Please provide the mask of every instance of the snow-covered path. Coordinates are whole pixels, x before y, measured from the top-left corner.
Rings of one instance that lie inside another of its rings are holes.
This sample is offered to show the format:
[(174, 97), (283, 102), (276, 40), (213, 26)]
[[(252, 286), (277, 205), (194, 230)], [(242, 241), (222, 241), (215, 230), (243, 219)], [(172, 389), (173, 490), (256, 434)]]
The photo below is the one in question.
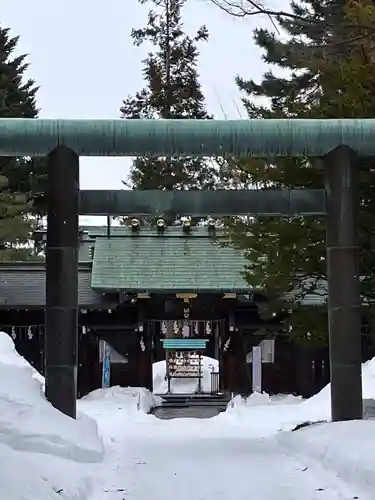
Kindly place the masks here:
[[(225, 413), (210, 419), (186, 419), (160, 420), (147, 412), (161, 401), (144, 389), (115, 387), (95, 391), (79, 401), (78, 420), (73, 420), (57, 411), (45, 399), (43, 390), (44, 380), (16, 353), (12, 339), (0, 332), (0, 457), (3, 464), (0, 471), (0, 490), (8, 500), (229, 500), (356, 500), (373, 500), (375, 488), (375, 420), (320, 424), (290, 432), (297, 425), (308, 420), (330, 420), (329, 386), (309, 400), (288, 396), (271, 397), (265, 394), (252, 394), (248, 399), (234, 398)], [(363, 392), (365, 397), (375, 400), (375, 358), (363, 367)]]
[(262, 438), (244, 438), (229, 431), (226, 435), (224, 426), (220, 426), (221, 436), (211, 432), (205, 437), (209, 424), (191, 420), (162, 422), (150, 420), (131, 425), (127, 420), (123, 431), (107, 441), (108, 450), (107, 459), (99, 468), (95, 483), (95, 490), (89, 500), (227, 500), (231, 498), (242, 500), (253, 498), (257, 500), (346, 500), (355, 498), (366, 499), (355, 487), (347, 484), (333, 473), (325, 470), (317, 463), (307, 465), (305, 461), (292, 455), (285, 450), (276, 437)]
[(372, 500), (375, 483), (373, 472), (373, 456), (375, 421), (319, 425), (289, 433), (297, 424), (310, 419), (321, 420), (329, 418), (329, 396), (327, 389), (306, 402), (291, 396), (276, 398), (254, 394), (245, 402), (238, 397), (225, 413), (210, 419), (183, 419), (161, 420), (145, 413), (155, 402), (146, 390), (112, 388), (94, 392), (80, 403), (81, 409), (96, 421), (106, 447), (106, 455), (102, 463), (93, 465), (91, 471), (93, 478), (91, 500), (248, 500), (253, 498), (257, 500)]

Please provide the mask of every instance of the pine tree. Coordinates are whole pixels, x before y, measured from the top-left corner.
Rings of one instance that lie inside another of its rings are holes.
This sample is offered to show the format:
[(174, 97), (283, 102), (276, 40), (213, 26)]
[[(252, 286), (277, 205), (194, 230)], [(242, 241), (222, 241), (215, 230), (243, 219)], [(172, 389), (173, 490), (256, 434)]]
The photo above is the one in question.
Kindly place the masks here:
[[(145, 61), (143, 72), (145, 87), (133, 96), (126, 99), (120, 109), (122, 116), (127, 119), (142, 119), (146, 118), (173, 119), (193, 118), (198, 119), (210, 119), (205, 107), (204, 97), (199, 81), (198, 68), (198, 54), (197, 44), (208, 39), (207, 29), (203, 25), (192, 38), (184, 32), (182, 20), (182, 10), (186, 0), (152, 0), (154, 8), (149, 11), (147, 27), (140, 29), (134, 29), (131, 34), (135, 47), (149, 42), (154, 48)], [(133, 163), (130, 175), (130, 185), (135, 189), (188, 189), (215, 188), (216, 170), (211, 162), (195, 158), (155, 158), (139, 157)], [(141, 4), (148, 0), (140, 0)]]
[[(43, 163), (35, 163), (31, 159), (0, 157), (0, 260), (11, 260), (31, 257), (32, 253), (26, 246), (34, 223), (30, 213), (32, 209), (32, 203), (34, 184), (34, 178), (41, 179), (45, 174)], [(25, 77), (25, 73), (28, 67), (25, 55), (15, 56), (15, 52), (18, 42), (18, 37), (12, 37), (9, 29), (0, 27), (0, 118), (36, 118), (38, 113), (35, 96), (37, 91), (34, 81)], [(33, 175), (35, 169), (38, 169), (38, 177)]]
[[(304, 19), (305, 23), (285, 19), (279, 22), (289, 38), (281, 40), (273, 33), (261, 29), (255, 30), (255, 41), (264, 52), (264, 60), (268, 63), (290, 71), (290, 76), (282, 78), (270, 71), (265, 74), (260, 84), (253, 81), (237, 80), (238, 86), (245, 94), (244, 102), (250, 118), (362, 118), (373, 117), (375, 112), (375, 68), (374, 51), (375, 35), (368, 29), (365, 36), (359, 36), (375, 19), (375, 10), (372, 3), (365, 1), (341, 3), (309, 0), (301, 4), (292, 4), (293, 13)], [(249, 283), (255, 286), (262, 286), (270, 298), (269, 313), (293, 307), (279, 299), (286, 294), (295, 292), (293, 311), (286, 321), (291, 331), (302, 340), (312, 339), (319, 342), (327, 339), (327, 307), (302, 307), (307, 294), (320, 295), (319, 284), (326, 279), (325, 246), (325, 220), (321, 218), (257, 218), (249, 225), (237, 220), (231, 231), (235, 244), (246, 250), (248, 264), (245, 273)], [(324, 188), (324, 173), (321, 162), (315, 158), (278, 158), (241, 161), (237, 170), (242, 182), (259, 186)], [(363, 281), (361, 286), (366, 302), (374, 297), (375, 289), (374, 277), (375, 261), (372, 250), (375, 234), (373, 219), (375, 199), (375, 158), (361, 158), (361, 200), (360, 253), (361, 276), (373, 277)], [(269, 106), (259, 106), (254, 101), (254, 96), (268, 99)]]

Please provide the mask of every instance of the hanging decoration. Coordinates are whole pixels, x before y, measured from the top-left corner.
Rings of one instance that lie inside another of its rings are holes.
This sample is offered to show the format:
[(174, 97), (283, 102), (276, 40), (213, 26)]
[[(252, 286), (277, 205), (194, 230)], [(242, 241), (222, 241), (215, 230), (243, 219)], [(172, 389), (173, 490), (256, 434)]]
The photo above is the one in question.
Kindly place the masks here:
[(14, 326), (12, 326), (11, 332), (11, 336), (13, 340), (15, 340), (17, 335), (16, 334), (16, 330)]
[(27, 332), (27, 336), (30, 341), (33, 337), (33, 334), (31, 326), (29, 326)]
[(177, 336), (180, 334), (180, 328), (179, 323), (178, 321), (174, 321), (173, 326), (173, 331), (176, 337)]
[(231, 342), (232, 337), (228, 337), (228, 338), (225, 343), (224, 346), (223, 351), (226, 352), (229, 350)]
[(199, 322), (197, 321), (195, 321), (194, 326), (194, 330), (195, 336), (197, 336), (198, 338), (199, 334)]
[(185, 338), (189, 338), (190, 336), (190, 329), (189, 324), (188, 322), (184, 322), (182, 329), (182, 337)]
[(205, 335), (210, 336), (211, 336), (212, 332), (212, 328), (211, 323), (210, 321), (207, 321), (205, 325)]

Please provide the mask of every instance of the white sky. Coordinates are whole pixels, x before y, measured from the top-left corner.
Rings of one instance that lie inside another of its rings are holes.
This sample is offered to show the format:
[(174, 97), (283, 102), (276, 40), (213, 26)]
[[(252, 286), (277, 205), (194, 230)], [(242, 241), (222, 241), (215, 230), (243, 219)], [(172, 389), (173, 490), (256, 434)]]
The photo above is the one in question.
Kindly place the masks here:
[[(130, 32), (131, 28), (139, 28), (144, 26), (149, 5), (140, 6), (137, 0), (32, 0), (12, 0), (1, 6), (1, 24), (12, 29), (13, 35), (20, 35), (20, 51), (29, 54), (30, 67), (29, 72), (41, 88), (38, 94), (38, 104), (41, 109), (40, 117), (57, 118), (117, 118), (122, 99), (142, 88), (141, 61), (146, 55), (147, 48), (133, 47)], [(256, 23), (265, 22), (258, 17), (248, 21), (235, 20), (213, 6), (206, 0), (189, 0), (184, 11), (185, 28), (190, 34), (201, 24), (206, 24), (210, 33), (210, 42), (201, 46), (200, 66), (201, 79), (209, 110), (218, 118), (237, 118), (245, 113), (241, 110), (240, 97), (234, 82), (235, 76), (259, 78), (264, 68), (260, 58), (261, 54), (252, 41), (252, 30)], [(121, 180), (127, 177), (127, 160), (120, 158), (84, 158), (81, 162), (81, 188), (86, 189), (116, 189), (122, 187)]]
[[(29, 54), (29, 73), (40, 87), (38, 102), (41, 118), (119, 118), (119, 108), (124, 98), (142, 88), (142, 60), (147, 54), (147, 48), (133, 47), (130, 35), (131, 28), (142, 28), (145, 24), (149, 5), (139, 5), (138, 0), (32, 0), (10, 0), (1, 6), (1, 26), (12, 28), (12, 34), (20, 36), (19, 52)], [(210, 4), (208, 0), (189, 0), (184, 10), (184, 20), (187, 32), (192, 33), (202, 24), (206, 24), (210, 33), (209, 43), (201, 45), (200, 66), (201, 80), (209, 112), (214, 114), (216, 118), (238, 118), (245, 115), (241, 107), (240, 96), (233, 79), (238, 74), (246, 78), (259, 79), (265, 68), (261, 61), (261, 53), (252, 40), (252, 31), (257, 23), (268, 24), (267, 20), (256, 17), (246, 21), (232, 18)], [(128, 178), (129, 158), (94, 158), (81, 158), (81, 189), (123, 189), (121, 180)]]

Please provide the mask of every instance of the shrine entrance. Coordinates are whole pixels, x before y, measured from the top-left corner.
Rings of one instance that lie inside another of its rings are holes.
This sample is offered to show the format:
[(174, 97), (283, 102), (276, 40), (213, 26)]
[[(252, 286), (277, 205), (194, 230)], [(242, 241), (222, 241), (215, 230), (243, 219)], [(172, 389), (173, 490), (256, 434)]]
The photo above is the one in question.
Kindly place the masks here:
[(168, 394), (183, 392), (183, 393), (210, 394), (215, 395), (221, 393), (220, 374), (220, 368), (222, 356), (222, 340), (225, 336), (226, 321), (222, 319), (204, 320), (181, 319), (177, 320), (155, 320), (150, 322), (150, 332), (152, 339), (152, 362), (156, 363), (162, 361), (166, 363), (166, 385), (165, 389)]
[[(318, 119), (242, 120), (46, 120), (2, 118), (0, 122), (0, 156), (46, 156), (48, 165), (48, 220), (46, 254), (45, 376), (46, 380), (46, 397), (54, 407), (76, 419), (79, 267), (78, 262), (79, 232), (79, 215), (162, 215), (174, 218), (186, 215), (193, 217), (210, 216), (217, 217), (249, 215), (258, 216), (327, 216), (327, 232), (326, 236), (332, 421), (359, 419), (363, 417), (361, 369), (361, 300), (358, 257), (359, 183), (357, 156), (373, 156), (375, 152), (374, 132), (375, 121), (371, 119), (322, 120)], [(238, 158), (246, 156), (265, 158), (301, 156), (307, 159), (320, 158), (326, 173), (326, 188), (321, 190), (303, 189), (254, 189), (214, 191), (151, 191), (79, 192), (79, 156), (119, 156), (152, 157), (168, 156), (223, 157)], [(111, 289), (118, 289), (111, 278)], [(229, 282), (227, 288), (233, 291), (233, 284)], [(189, 286), (189, 292), (197, 289)]]

